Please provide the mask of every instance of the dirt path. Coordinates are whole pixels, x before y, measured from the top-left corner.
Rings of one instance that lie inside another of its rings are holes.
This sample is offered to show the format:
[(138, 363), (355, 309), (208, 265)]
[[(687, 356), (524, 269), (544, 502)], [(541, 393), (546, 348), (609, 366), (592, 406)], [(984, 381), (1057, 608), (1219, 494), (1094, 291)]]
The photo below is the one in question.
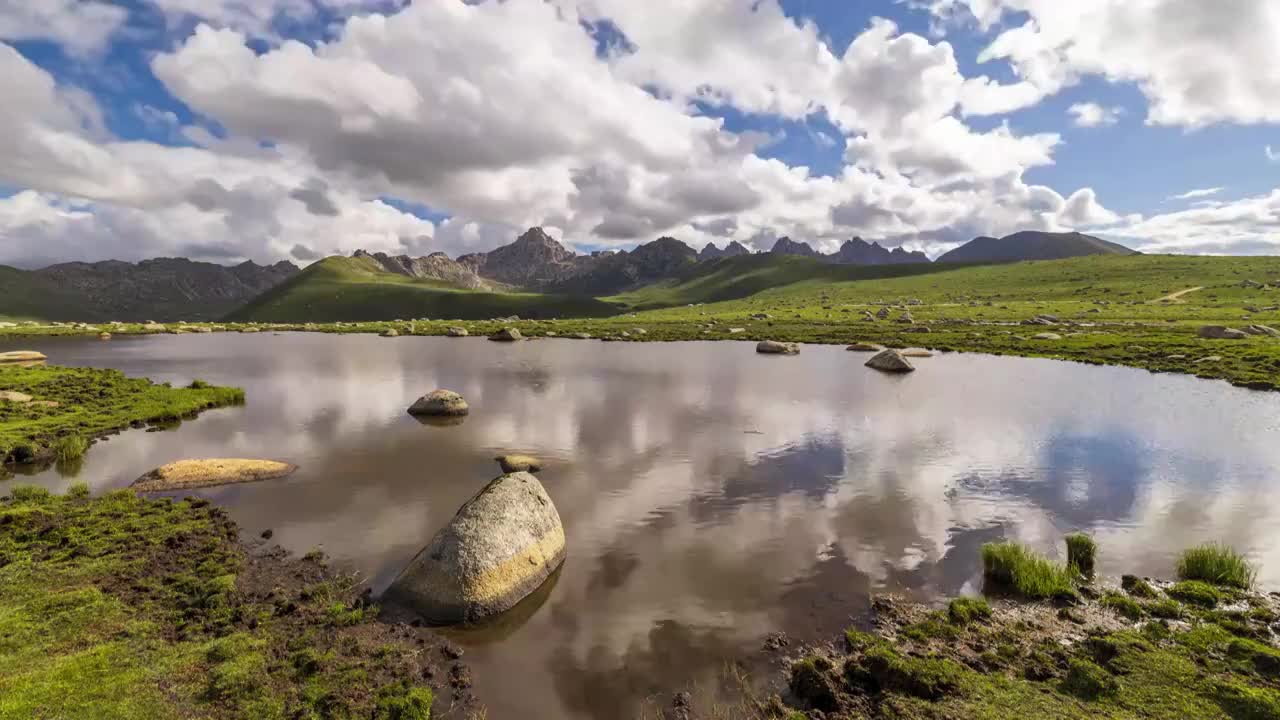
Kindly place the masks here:
[(1184, 295), (1204, 289), (1204, 286), (1197, 286), (1179, 291), (1157, 299), (1150, 301), (1150, 303), (1173, 302), (1178, 302)]

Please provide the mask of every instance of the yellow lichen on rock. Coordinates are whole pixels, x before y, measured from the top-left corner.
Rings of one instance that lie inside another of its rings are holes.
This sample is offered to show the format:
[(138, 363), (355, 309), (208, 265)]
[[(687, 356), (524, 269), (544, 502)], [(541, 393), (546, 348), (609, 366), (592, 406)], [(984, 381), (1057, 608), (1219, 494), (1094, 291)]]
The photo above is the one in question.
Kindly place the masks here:
[(132, 488), (140, 492), (149, 492), (188, 489), (261, 481), (285, 476), (297, 469), (295, 465), (278, 461), (254, 459), (189, 459), (166, 464), (146, 474), (134, 482)]

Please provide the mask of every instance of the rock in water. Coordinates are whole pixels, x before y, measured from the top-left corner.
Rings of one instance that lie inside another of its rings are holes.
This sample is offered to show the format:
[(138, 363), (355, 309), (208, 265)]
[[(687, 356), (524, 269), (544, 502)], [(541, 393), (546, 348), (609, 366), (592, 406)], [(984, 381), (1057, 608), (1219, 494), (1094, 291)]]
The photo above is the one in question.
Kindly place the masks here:
[(394, 328), (389, 328), (381, 333), (381, 337), (388, 338), (394, 338), (399, 336), (399, 332)]
[(12, 351), (0, 353), (0, 363), (7, 363), (32, 362), (43, 361), (47, 359), (45, 355), (36, 351)]
[(499, 456), (495, 458), (504, 473), (527, 472), (536, 473), (542, 470), (542, 464), (538, 459), (527, 455), (515, 454), (511, 455)]
[(1201, 327), (1198, 333), (1201, 338), (1212, 339), (1245, 339), (1249, 335), (1240, 330), (1223, 326), (1211, 325)]
[(776, 354), (791, 355), (798, 354), (800, 350), (799, 345), (795, 343), (766, 340), (758, 343), (756, 350), (762, 354)]
[(435, 417), (458, 417), (467, 415), (469, 411), (469, 405), (461, 395), (450, 390), (437, 389), (417, 400), (408, 410), (411, 415)]
[(139, 492), (150, 492), (189, 489), (258, 481), (282, 477), (290, 474), (297, 469), (294, 465), (278, 461), (249, 459), (193, 459), (170, 463), (154, 470), (141, 477), (132, 484), (132, 488)]
[(871, 368), (886, 372), (901, 373), (912, 372), (916, 368), (897, 350), (889, 349), (881, 352), (871, 358), (865, 365)]
[(523, 337), (519, 330), (512, 328), (503, 328), (489, 337), (489, 340), (499, 342), (514, 342), (522, 340)]
[(858, 342), (848, 346), (845, 350), (856, 352), (879, 352), (886, 349), (882, 346), (874, 343)]
[(510, 609), (535, 590), (563, 563), (566, 552), (564, 531), (557, 510), (540, 482), (531, 473), (519, 472), (498, 477), (462, 506), (450, 523), (440, 530), (393, 583), (386, 594), (393, 600), (405, 603), (431, 622), (445, 624), (474, 623)]
[(469, 333), (467, 329), (462, 327), (450, 327), (447, 331), (447, 336), (455, 338), (460, 337), (468, 337)]

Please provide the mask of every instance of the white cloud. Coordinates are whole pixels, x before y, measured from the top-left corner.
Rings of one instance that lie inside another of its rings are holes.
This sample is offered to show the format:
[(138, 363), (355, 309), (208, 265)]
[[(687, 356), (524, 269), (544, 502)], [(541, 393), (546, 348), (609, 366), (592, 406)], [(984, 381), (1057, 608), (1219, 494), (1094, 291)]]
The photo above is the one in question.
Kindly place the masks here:
[(1265, 194), (1228, 202), (1218, 202), (1175, 212), (1134, 219), (1107, 230), (1108, 234), (1139, 240), (1134, 247), (1145, 252), (1166, 252), (1204, 254), (1280, 254), (1280, 188)]
[(101, 51), (127, 20), (128, 12), (114, 3), (91, 0), (0, 0), (0, 40), (12, 41), (31, 40), (50, 40), (58, 43), (75, 54), (87, 54)]
[(1115, 125), (1124, 111), (1121, 107), (1106, 107), (1092, 102), (1072, 104), (1067, 111), (1073, 116), (1073, 124), (1078, 127), (1097, 127)]
[(1267, 145), (1264, 149), (1265, 156), (1269, 162), (1280, 162), (1280, 152), (1274, 151), (1271, 145)]
[(1196, 189), (1177, 195), (1171, 196), (1167, 199), (1171, 201), (1188, 200), (1210, 197), (1220, 193), (1226, 188), (1222, 187), (1213, 187), (1211, 188)]
[(1219, 122), (1268, 123), (1280, 120), (1280, 5), (1268, 0), (1224, 0), (1215, 3), (1196, 0), (1074, 0), (933, 0), (931, 5), (938, 17), (975, 19), (980, 29), (991, 30), (1004, 20), (1026, 17), (1020, 26), (1001, 30), (979, 60), (1008, 60), (1020, 78), (1049, 95), (1077, 82), (1084, 75), (1098, 75), (1112, 81), (1135, 83), (1149, 100), (1148, 123), (1196, 128)]

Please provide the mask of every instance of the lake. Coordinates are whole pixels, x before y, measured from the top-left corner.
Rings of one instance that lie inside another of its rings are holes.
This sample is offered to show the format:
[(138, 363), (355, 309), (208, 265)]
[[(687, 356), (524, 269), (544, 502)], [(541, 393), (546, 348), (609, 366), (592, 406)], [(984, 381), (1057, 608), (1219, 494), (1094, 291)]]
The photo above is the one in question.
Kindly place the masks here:
[[(61, 489), (80, 479), (97, 491), (123, 487), (159, 464), (186, 457), (265, 457), (295, 462), (301, 469), (287, 479), (199, 492), (227, 508), (249, 538), (272, 528), (275, 541), (299, 555), (319, 545), (340, 568), (361, 573), (379, 593), (468, 497), (498, 474), (495, 454), (532, 453), (547, 463), (539, 477), (558, 506), (568, 538), (568, 560), (552, 585), (489, 628), (451, 633), (463, 647), (491, 718), (614, 718), (630, 716), (647, 699), (666, 705), (672, 691), (713, 684), (728, 659), (757, 652), (766, 633), (779, 629), (801, 639), (824, 639), (867, 610), (870, 593), (898, 590), (925, 599), (976, 591), (980, 585), (979, 546), (1010, 537), (1059, 555), (1062, 534), (1082, 528), (1098, 537), (1101, 573), (1170, 574), (1177, 551), (1206, 539), (1229, 542), (1261, 564), (1264, 586), (1280, 584), (1280, 396), (1187, 377), (1041, 360), (953, 354), (918, 360), (916, 374), (890, 377), (862, 367), (867, 355), (809, 345), (796, 357), (758, 356), (751, 343), (611, 343), (559, 340), (505, 344), (469, 339), (266, 333), (0, 341), (0, 350), (37, 349), (55, 364), (107, 367), (178, 384), (197, 378), (246, 389), (246, 406), (210, 411), (167, 432), (129, 431), (93, 446), (75, 478), (51, 470), (15, 480)], [(439, 387), (457, 390), (471, 403), (471, 416), (455, 427), (422, 425), (404, 412), (417, 397)]]

